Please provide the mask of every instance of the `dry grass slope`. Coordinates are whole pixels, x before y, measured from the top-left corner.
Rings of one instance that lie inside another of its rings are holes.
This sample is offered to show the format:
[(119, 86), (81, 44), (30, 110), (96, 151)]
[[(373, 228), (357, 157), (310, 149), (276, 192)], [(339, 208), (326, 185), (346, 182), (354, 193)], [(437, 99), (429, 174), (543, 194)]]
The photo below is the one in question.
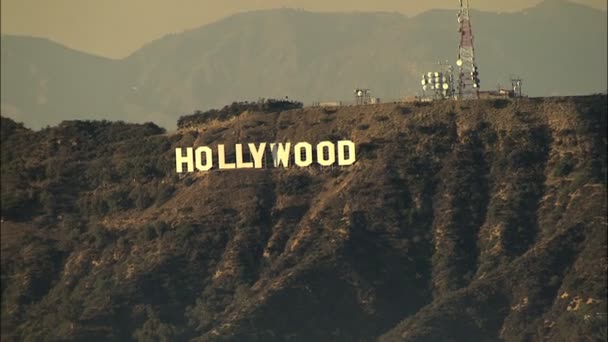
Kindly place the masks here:
[[(606, 96), (583, 97), (449, 102), (343, 107), (334, 112), (310, 107), (270, 113), (252, 111), (187, 127), (168, 135), (154, 125), (69, 122), (35, 133), (2, 118), (2, 340), (87, 340), (306, 341), (523, 341), (605, 340), (607, 247), (606, 242)], [(243, 170), (175, 175), (174, 147), (252, 142), (317, 141), (351, 139), (358, 145), (358, 160), (352, 167)]]

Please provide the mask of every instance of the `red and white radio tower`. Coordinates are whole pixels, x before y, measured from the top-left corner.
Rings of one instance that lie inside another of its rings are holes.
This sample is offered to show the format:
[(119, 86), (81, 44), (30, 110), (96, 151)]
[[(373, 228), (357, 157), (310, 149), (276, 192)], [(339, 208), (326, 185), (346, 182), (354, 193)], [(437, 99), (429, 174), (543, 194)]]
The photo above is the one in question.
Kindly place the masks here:
[(480, 84), (478, 70), (475, 62), (472, 27), (470, 17), (468, 0), (459, 0), (460, 8), (458, 15), (458, 21), (460, 25), (459, 31), (461, 36), (460, 40), (457, 64), (459, 68), (459, 74), (458, 95), (459, 99), (464, 99), (479, 98), (479, 90)]

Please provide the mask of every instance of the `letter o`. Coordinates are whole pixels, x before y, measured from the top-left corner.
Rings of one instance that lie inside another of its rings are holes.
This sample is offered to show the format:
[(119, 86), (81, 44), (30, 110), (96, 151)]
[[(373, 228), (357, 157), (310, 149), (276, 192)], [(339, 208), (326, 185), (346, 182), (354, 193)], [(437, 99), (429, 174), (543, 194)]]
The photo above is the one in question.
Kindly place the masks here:
[[(201, 146), (203, 147), (198, 147), (195, 151), (195, 162), (197, 170), (202, 171), (206, 171), (210, 170), (213, 166), (213, 162), (212, 151), (209, 147), (205, 146)], [(202, 163), (202, 156), (203, 152), (205, 155), (205, 164)]]
[[(294, 160), (296, 165), (300, 167), (306, 167), (312, 164), (312, 146), (308, 143), (304, 142), (300, 142), (294, 146)], [(302, 157), (302, 151), (304, 151), (304, 160)]]
[[(333, 143), (329, 141), (321, 141), (317, 146), (317, 161), (320, 165), (325, 166), (330, 166), (335, 163), (336, 158), (335, 151), (335, 147)], [(325, 158), (325, 148), (328, 153), (328, 159)]]

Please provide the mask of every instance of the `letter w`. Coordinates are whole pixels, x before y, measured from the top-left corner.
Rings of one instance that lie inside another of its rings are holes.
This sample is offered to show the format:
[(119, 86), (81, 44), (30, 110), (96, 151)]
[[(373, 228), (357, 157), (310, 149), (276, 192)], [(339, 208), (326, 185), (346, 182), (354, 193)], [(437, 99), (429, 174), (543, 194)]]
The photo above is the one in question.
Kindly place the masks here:
[(281, 164), (285, 168), (289, 166), (289, 152), (291, 145), (289, 142), (284, 145), (281, 143), (275, 144), (277, 143), (270, 143), (270, 147), (274, 163), (274, 167), (279, 167)]

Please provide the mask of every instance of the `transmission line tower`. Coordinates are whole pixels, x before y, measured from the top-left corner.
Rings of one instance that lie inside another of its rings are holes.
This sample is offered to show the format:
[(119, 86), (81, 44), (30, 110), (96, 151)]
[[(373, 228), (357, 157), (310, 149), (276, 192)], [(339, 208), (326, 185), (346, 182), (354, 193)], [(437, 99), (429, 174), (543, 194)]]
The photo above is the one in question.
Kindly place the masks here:
[(469, 0), (459, 0), (460, 8), (458, 15), (460, 38), (459, 51), (457, 65), (459, 68), (458, 95), (459, 99), (474, 99), (479, 98), (479, 89), (480, 85), (478, 69), (475, 60), (472, 28), (469, 10)]

